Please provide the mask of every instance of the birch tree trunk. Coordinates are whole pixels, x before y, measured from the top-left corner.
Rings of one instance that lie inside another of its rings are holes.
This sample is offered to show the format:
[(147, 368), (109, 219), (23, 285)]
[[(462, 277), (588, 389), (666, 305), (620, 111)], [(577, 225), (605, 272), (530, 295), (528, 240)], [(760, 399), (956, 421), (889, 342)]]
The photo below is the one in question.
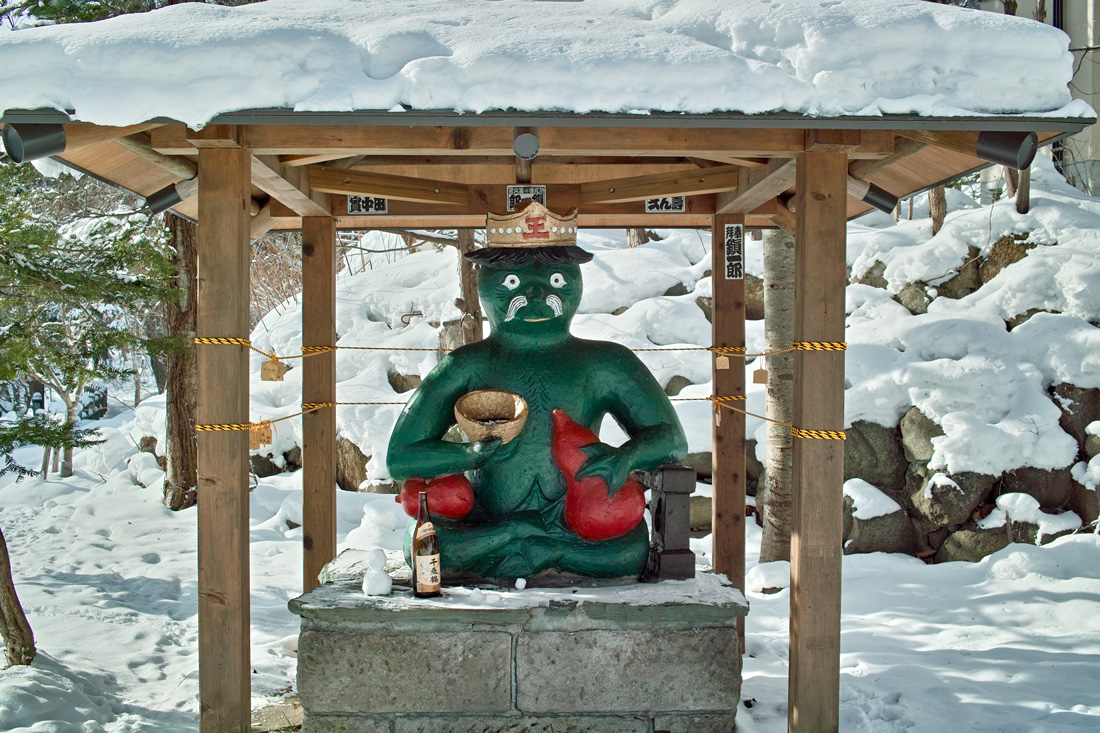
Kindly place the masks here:
[(197, 470), (197, 446), (194, 428), (197, 391), (197, 370), (193, 340), (196, 326), (197, 226), (180, 216), (168, 215), (168, 221), (175, 250), (176, 279), (180, 300), (165, 302), (165, 316), (169, 335), (179, 337), (181, 341), (180, 349), (168, 355), (165, 384), (166, 390), (166, 477), (163, 489), (165, 504), (175, 512), (196, 504)]
[[(72, 400), (66, 400), (66, 425), (68, 425), (70, 430), (75, 429), (79, 411), (80, 401), (84, 389), (80, 389)], [(73, 476), (73, 449), (72, 445), (66, 445), (63, 450), (63, 457), (60, 475), (61, 479)]]
[[(765, 474), (763, 488), (758, 497), (758, 506), (763, 522), (760, 562), (790, 560), (792, 462), (793, 448), (789, 428), (776, 422), (767, 422)], [(795, 242), (793, 237), (777, 229), (765, 230), (763, 243), (764, 270), (765, 351), (771, 352), (789, 348), (794, 336), (794, 276)], [(790, 424), (793, 414), (793, 354), (787, 353), (767, 357), (766, 414), (770, 419)]]
[(17, 595), (12, 578), (10, 560), (5, 539), (0, 529), (0, 636), (4, 641), (7, 661), (9, 665), (29, 665), (36, 654), (36, 649), (33, 634)]

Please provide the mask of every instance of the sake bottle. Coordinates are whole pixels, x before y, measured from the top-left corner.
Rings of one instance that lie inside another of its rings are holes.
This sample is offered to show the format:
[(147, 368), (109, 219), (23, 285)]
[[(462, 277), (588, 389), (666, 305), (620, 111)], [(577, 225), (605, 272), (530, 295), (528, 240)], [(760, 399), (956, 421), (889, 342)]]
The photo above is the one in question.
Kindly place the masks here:
[(419, 507), (412, 547), (413, 571), (413, 592), (416, 597), (423, 598), (441, 596), (441, 576), (439, 540), (431, 520), (427, 504), (427, 493), (423, 491), (419, 493)]

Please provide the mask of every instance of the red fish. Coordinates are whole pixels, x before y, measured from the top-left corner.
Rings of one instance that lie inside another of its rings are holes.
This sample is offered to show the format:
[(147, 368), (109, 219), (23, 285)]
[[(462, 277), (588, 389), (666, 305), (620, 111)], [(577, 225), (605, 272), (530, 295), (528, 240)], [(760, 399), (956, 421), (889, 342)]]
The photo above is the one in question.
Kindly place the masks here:
[(395, 499), (410, 517), (417, 517), (419, 505), (419, 492), (426, 491), (428, 496), (428, 508), (431, 515), (452, 519), (460, 519), (470, 512), (474, 504), (474, 495), (470, 481), (463, 474), (457, 474), (439, 477), (428, 481), (416, 478), (406, 479), (400, 492)]
[(581, 538), (592, 541), (607, 540), (626, 534), (642, 520), (645, 507), (644, 488), (632, 477), (609, 499), (606, 480), (595, 476), (577, 480), (575, 475), (589, 458), (580, 448), (600, 441), (593, 431), (576, 423), (561, 409), (554, 409), (552, 416), (554, 429), (552, 452), (555, 462), (566, 478), (567, 484), (564, 509), (566, 524)]

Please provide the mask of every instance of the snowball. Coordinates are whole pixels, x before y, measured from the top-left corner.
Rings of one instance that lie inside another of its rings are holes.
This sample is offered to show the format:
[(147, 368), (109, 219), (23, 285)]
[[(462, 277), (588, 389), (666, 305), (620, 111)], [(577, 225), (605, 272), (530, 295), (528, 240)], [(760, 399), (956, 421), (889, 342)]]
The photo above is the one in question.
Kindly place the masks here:
[(522, 590), (526, 588), (527, 582), (525, 578), (517, 578), (515, 582), (515, 586), (518, 590)]

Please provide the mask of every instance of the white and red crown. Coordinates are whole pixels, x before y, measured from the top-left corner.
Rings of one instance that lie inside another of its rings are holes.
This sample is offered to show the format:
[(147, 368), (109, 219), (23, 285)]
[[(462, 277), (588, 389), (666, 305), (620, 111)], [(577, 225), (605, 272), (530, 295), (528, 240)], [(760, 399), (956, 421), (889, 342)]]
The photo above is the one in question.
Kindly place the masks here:
[(555, 214), (536, 201), (531, 200), (523, 210), (503, 215), (488, 213), (486, 226), (488, 246), (513, 248), (526, 247), (567, 246), (576, 245), (577, 231), (577, 213), (575, 209), (563, 217)]

